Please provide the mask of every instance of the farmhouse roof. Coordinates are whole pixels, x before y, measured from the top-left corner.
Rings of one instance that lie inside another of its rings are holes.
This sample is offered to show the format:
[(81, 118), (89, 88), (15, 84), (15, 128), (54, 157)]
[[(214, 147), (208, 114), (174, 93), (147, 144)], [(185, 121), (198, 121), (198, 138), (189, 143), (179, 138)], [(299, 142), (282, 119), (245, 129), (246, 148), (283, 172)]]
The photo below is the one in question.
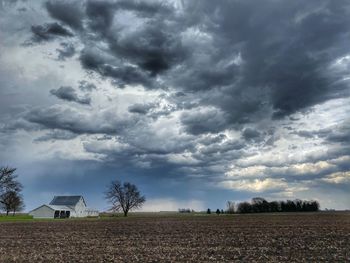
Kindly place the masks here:
[(85, 205), (86, 205), (83, 197), (81, 196), (54, 196), (53, 200), (51, 201), (49, 205), (66, 206), (75, 206), (79, 201), (82, 198)]
[(43, 207), (46, 207), (50, 209), (55, 211), (56, 210), (66, 210), (70, 211), (74, 210), (73, 208), (68, 206), (62, 205), (49, 205), (43, 204), (45, 205), (42, 205), (34, 209), (29, 212), (30, 213)]

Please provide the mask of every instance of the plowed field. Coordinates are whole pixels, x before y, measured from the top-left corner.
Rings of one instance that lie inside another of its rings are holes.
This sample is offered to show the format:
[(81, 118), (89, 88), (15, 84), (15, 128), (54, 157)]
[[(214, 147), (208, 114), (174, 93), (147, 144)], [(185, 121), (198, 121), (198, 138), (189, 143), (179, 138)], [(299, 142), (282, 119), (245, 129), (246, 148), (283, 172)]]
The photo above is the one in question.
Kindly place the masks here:
[(201, 262), (315, 262), (350, 262), (350, 213), (303, 213), (297, 214), (226, 215), (152, 216), (138, 216), (128, 218), (76, 220), (63, 220), (20, 222), (6, 222), (0, 223), (0, 262), (162, 262), (196, 261)]

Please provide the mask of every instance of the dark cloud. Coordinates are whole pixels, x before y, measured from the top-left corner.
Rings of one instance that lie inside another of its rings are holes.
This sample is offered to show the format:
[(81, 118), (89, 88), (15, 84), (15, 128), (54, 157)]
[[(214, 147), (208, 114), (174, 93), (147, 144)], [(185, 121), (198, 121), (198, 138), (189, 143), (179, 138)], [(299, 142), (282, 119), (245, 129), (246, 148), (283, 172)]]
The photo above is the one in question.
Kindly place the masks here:
[(314, 138), (316, 135), (316, 133), (311, 131), (303, 130), (299, 130), (301, 131), (295, 131), (291, 132), (291, 134), (295, 134), (301, 137), (308, 138)]
[(65, 1), (50, 1), (46, 2), (45, 6), (51, 17), (60, 21), (66, 24), (72, 28), (75, 29), (81, 29), (82, 27), (83, 10), (82, 1), (69, 1), (63, 0)]
[[(347, 185), (343, 173), (349, 171), (350, 137), (347, 108), (337, 98), (349, 98), (348, 74), (349, 70), (350, 4), (345, 0), (276, 1), (242, 0), (144, 1), (134, 0), (68, 1), (47, 1), (44, 8), (50, 17), (50, 21), (41, 21), (46, 15), (34, 20), (42, 26), (32, 26), (33, 42), (55, 41), (56, 47), (41, 46), (44, 54), (52, 54), (59, 43), (64, 42), (57, 49), (59, 61), (70, 58), (65, 64), (73, 66), (75, 57), (88, 75), (77, 87), (61, 85), (75, 85), (77, 80), (85, 78), (78, 70), (70, 73), (68, 67), (45, 75), (45, 85), (54, 81), (59, 89), (51, 90), (51, 94), (62, 100), (76, 103), (57, 102), (62, 105), (47, 105), (53, 101), (41, 100), (37, 107), (33, 107), (34, 102), (21, 98), (21, 110), (17, 109), (15, 114), (5, 107), (5, 113), (0, 113), (1, 131), (0, 143), (6, 142), (8, 137), (20, 130), (17, 136), (23, 136), (23, 130), (32, 136), (45, 133), (34, 141), (44, 147), (57, 140), (73, 140), (82, 146), (78, 153), (65, 154), (66, 149), (55, 149), (54, 157), (62, 155), (66, 158), (91, 158), (100, 162), (109, 173), (116, 172), (126, 178), (142, 178), (159, 182), (163, 179), (175, 190), (178, 182), (196, 182), (188, 186), (190, 193), (194, 184), (207, 197), (206, 186), (215, 187), (222, 182), (234, 181), (225, 198), (241, 191), (260, 191), (264, 194), (298, 194), (318, 184), (336, 185), (340, 179), (343, 188)], [(33, 72), (33, 79), (43, 79), (41, 71), (28, 70), (27, 62), (23, 60), (24, 73)], [(27, 85), (6, 83), (6, 89), (13, 91)], [(124, 90), (112, 91), (105, 79)], [(59, 84), (61, 71), (68, 75), (63, 84)], [(27, 74), (16, 73), (16, 79), (27, 79)], [(6, 92), (0, 91), (0, 99), (7, 100)], [(28, 8), (24, 17), (39, 8)], [(92, 104), (89, 96), (91, 91), (96, 100)], [(74, 43), (62, 38), (74, 36)], [(20, 68), (17, 61), (11, 68)], [(0, 69), (1, 77), (8, 73)], [(102, 83), (98, 90), (94, 83)], [(38, 90), (36, 81), (31, 84)]]
[(123, 118), (116, 116), (114, 111), (102, 111), (97, 113), (85, 112), (81, 112), (68, 106), (62, 105), (55, 105), (48, 108), (35, 108), (28, 111), (24, 117), (24, 119), (32, 123), (41, 125), (44, 129), (55, 129), (68, 131), (77, 134), (119, 134), (129, 127), (135, 125), (138, 119), (128, 118)]
[(73, 35), (71, 32), (59, 24), (57, 23), (47, 23), (49, 24), (33, 26), (32, 25), (31, 29), (33, 36), (32, 40), (35, 42), (49, 41), (57, 37), (72, 37)]
[[(107, 49), (97, 51), (92, 49), (88, 41), (80, 57), (83, 67), (109, 78), (118, 86), (133, 85), (142, 85), (148, 88), (158, 88), (168, 85), (180, 90), (198, 93), (200, 102), (220, 108), (227, 114), (227, 124), (254, 122), (259, 112), (268, 117), (280, 118), (332, 98), (339, 96), (345, 88), (343, 84), (334, 83), (339, 77), (338, 73), (328, 69), (334, 57), (347, 53), (347, 48), (343, 43), (348, 33), (347, 28), (350, 20), (346, 10), (347, 3), (343, 1), (337, 3), (323, 2), (319, 10), (313, 11), (315, 2), (311, 1), (306, 5), (298, 0), (287, 4), (269, 0), (260, 11), (255, 1), (215, 2), (206, 1), (189, 3), (183, 3), (183, 8), (179, 14), (172, 5), (158, 2), (128, 1), (86, 1), (85, 14), (77, 11), (83, 9), (75, 2), (48, 2), (46, 6), (51, 16), (75, 28), (82, 27), (81, 22), (86, 17), (89, 26), (85, 30), (87, 35), (94, 36), (93, 41), (104, 41), (107, 45)], [(121, 13), (126, 11), (131, 12), (135, 20), (141, 22), (140, 26), (131, 29), (115, 24)], [(272, 107), (273, 112), (265, 112)]]
[(90, 105), (91, 101), (91, 98), (89, 97), (79, 97), (76, 92), (72, 87), (68, 86), (63, 86), (58, 89), (54, 89), (50, 90), (50, 93), (60, 99), (68, 101), (74, 102), (85, 105)]
[[(111, 78), (115, 84), (121, 87), (128, 85), (142, 85), (148, 88), (157, 88), (169, 86), (180, 92), (188, 92), (197, 93), (201, 103), (218, 107), (227, 114), (227, 126), (237, 123), (253, 122), (260, 113), (268, 118), (281, 118), (327, 100), (341, 96), (347, 88), (344, 83), (336, 82), (343, 73), (330, 68), (334, 58), (347, 54), (346, 40), (349, 35), (348, 28), (350, 21), (348, 1), (320, 2), (310, 1), (306, 4), (301, 1), (286, 3), (270, 0), (263, 7), (256, 1), (226, 1), (214, 2), (206, 0), (202, 1), (183, 2), (180, 11), (168, 3), (136, 1), (87, 1), (84, 5), (78, 2), (58, 1), (48, 1), (45, 6), (52, 17), (74, 28), (82, 29), (85, 33), (82, 39), (85, 47), (80, 57), (82, 66), (103, 76)], [(117, 23), (126, 11), (131, 13), (130, 19), (140, 22), (138, 26), (133, 27)], [(40, 26), (33, 28), (33, 32), (41, 39), (49, 39), (50, 30)], [(103, 50), (94, 51), (93, 47), (102, 43), (106, 44)], [(82, 22), (85, 18), (88, 27), (83, 30)], [(59, 34), (70, 34), (61, 30)]]
[(126, 84), (133, 85), (139, 85), (137, 84), (143, 85), (146, 87), (154, 87), (152, 80), (150, 80), (145, 72), (141, 71), (138, 67), (130, 66), (116, 66), (105, 64), (99, 66), (99, 72), (104, 76), (110, 77), (113, 78), (113, 83), (123, 88)]
[[(111, 52), (115, 53), (117, 56), (121, 56), (138, 65), (142, 69), (149, 73), (151, 78), (168, 70), (175, 64), (185, 58), (185, 51), (182, 46), (181, 42), (177, 35), (174, 35), (167, 33), (168, 28), (161, 24), (151, 24), (143, 27), (138, 30), (118, 39), (109, 39), (111, 48)], [(136, 37), (142, 41), (134, 41)]]
[(118, 64), (115, 65), (111, 58), (107, 58), (95, 50), (84, 50), (81, 55), (80, 58), (82, 66), (88, 70), (94, 71), (98, 73), (104, 77), (108, 77), (112, 78), (113, 82), (117, 85), (122, 88), (127, 84), (132, 85), (142, 85), (147, 88), (155, 88), (156, 86), (153, 80), (149, 78), (148, 73), (144, 72), (135, 66), (125, 66)]
[[(92, 51), (88, 45), (80, 57), (83, 67), (113, 79), (115, 84), (122, 87), (126, 85), (142, 85), (149, 89), (170, 86), (180, 92), (190, 92), (196, 94), (200, 103), (220, 108), (226, 115), (226, 126), (252, 122), (262, 118), (281, 118), (327, 100), (341, 95), (346, 88), (343, 84), (335, 83), (340, 74), (328, 69), (336, 56), (348, 53), (346, 46), (342, 44), (348, 34), (347, 27), (350, 20), (346, 10), (347, 3), (342, 1), (336, 5), (325, 1), (319, 11), (313, 11), (315, 1), (304, 5), (299, 1), (287, 4), (273, 1), (268, 1), (261, 11), (258, 7), (256, 1), (214, 2), (206, 1), (191, 3), (183, 3), (184, 7), (179, 14), (171, 5), (138, 1), (125, 2), (89, 1), (86, 7), (86, 15), (89, 21), (89, 33), (97, 36), (105, 42), (108, 48), (101, 51)], [(134, 18), (144, 22), (132, 30), (114, 24), (121, 11), (128, 11), (134, 14)], [(329, 38), (324, 39), (324, 34), (329, 34)], [(262, 16), (262, 11), (268, 15)]]
[(145, 114), (146, 114), (155, 106), (152, 104), (135, 104), (133, 105), (132, 105), (128, 107), (128, 111), (132, 113)]
[[(348, 26), (350, 23), (348, 2), (342, 0), (336, 3), (324, 1), (320, 4), (315, 1), (310, 1), (306, 4), (301, 1), (286, 3), (272, 0), (261, 6), (257, 0), (241, 1), (192, 1), (174, 5), (169, 2), (123, 1), (91, 1), (82, 2), (52, 1), (46, 2), (46, 8), (52, 18), (56, 19), (74, 29), (80, 29), (79, 37), (84, 47), (79, 57), (82, 67), (112, 80), (112, 83), (119, 87), (140, 85), (148, 89), (169, 89), (176, 94), (171, 99), (175, 106), (168, 111), (151, 112), (155, 119), (172, 111), (183, 109), (188, 109), (180, 116), (184, 132), (197, 135), (207, 133), (215, 134), (226, 129), (242, 130), (246, 125), (265, 120), (272, 121), (306, 109), (330, 99), (343, 96), (348, 88), (345, 82), (336, 81), (346, 73), (333, 67), (334, 59), (348, 54), (348, 47), (344, 44), (349, 34)], [(273, 145), (274, 139), (267, 133), (254, 134), (250, 128), (243, 130), (242, 136), (248, 141), (265, 141), (267, 145)], [(128, 110), (133, 113), (146, 114), (151, 110), (147, 105), (131, 105)], [(297, 131), (300, 136), (311, 138), (314, 135)], [(207, 107), (212, 110), (199, 111), (198, 107)]]
[[(339, 77), (335, 74), (330, 74), (328, 68), (334, 57), (347, 53), (347, 48), (340, 43), (346, 38), (348, 31), (349, 17), (345, 8), (340, 11), (340, 6), (348, 6), (345, 1), (335, 4), (328, 2), (324, 2), (324, 9), (317, 12), (311, 11), (315, 2), (304, 5), (299, 1), (295, 1), (286, 5), (281, 2), (269, 1), (262, 7), (256, 1), (214, 2), (205, 1), (200, 4), (188, 3), (198, 12), (197, 23), (203, 23), (209, 28), (206, 32), (215, 37), (214, 49), (217, 53), (209, 53), (210, 59), (208, 68), (211, 72), (215, 71), (223, 73), (228, 66), (222, 63), (230, 55), (240, 54), (242, 60), (239, 71), (230, 69), (230, 74), (218, 81), (213, 78), (209, 79), (208, 86), (204, 84), (203, 78), (194, 78), (191, 85), (193, 88), (212, 89), (217, 85), (222, 86), (232, 84), (231, 88), (222, 91), (229, 99), (231, 103), (222, 104), (225, 110), (232, 112), (246, 113), (248, 109), (242, 104), (237, 104), (235, 100), (237, 96), (252, 102), (255, 108), (251, 113), (255, 114), (264, 103), (272, 106), (275, 112), (274, 117), (282, 117), (328, 99), (335, 96), (335, 90), (340, 90), (346, 87), (332, 84)], [(185, 69), (189, 76), (195, 76), (208, 69), (194, 67)], [(261, 92), (266, 96), (257, 97)], [(323, 38), (327, 33), (330, 38)], [(302, 17), (298, 22), (298, 16)]]
[(110, 1), (88, 1), (86, 5), (86, 15), (89, 19), (89, 23), (88, 24), (92, 32), (96, 34), (98, 36), (104, 36), (110, 27), (112, 23), (115, 12), (115, 3), (114, 3)]
[[(194, 155), (199, 159), (204, 160), (206, 161), (202, 163), (210, 163), (214, 161), (221, 161), (225, 159), (225, 157), (227, 157), (233, 159), (235, 155), (231, 152), (236, 152), (237, 153), (246, 146), (244, 142), (239, 140), (228, 140), (222, 143), (213, 143), (209, 145), (206, 147), (204, 147), (198, 152)], [(214, 153), (216, 156), (216, 158), (213, 158)], [(229, 154), (226, 156), (224, 155)], [(240, 155), (242, 154), (241, 152)]]
[(250, 141), (259, 141), (261, 139), (261, 135), (260, 132), (255, 129), (249, 128), (247, 128), (243, 130), (242, 135), (245, 140)]
[(216, 135), (208, 135), (200, 139), (199, 142), (200, 143), (204, 145), (210, 145), (215, 143), (219, 143), (223, 141), (223, 140), (227, 138), (228, 137), (224, 134), (220, 134)]
[(155, 1), (151, 1), (147, 2), (130, 0), (132, 1), (102, 1), (90, 0), (86, 2), (86, 15), (89, 21), (88, 25), (92, 32), (99, 36), (103, 36), (108, 38), (112, 37), (109, 31), (111, 26), (112, 26), (115, 15), (119, 15), (121, 11), (131, 11), (136, 13), (136, 16), (140, 16), (145, 18), (160, 19), (165, 17), (163, 16), (171, 16), (173, 10), (166, 2), (162, 3)]
[(338, 125), (333, 126), (329, 128), (325, 128), (317, 130), (303, 130), (295, 131), (291, 132), (291, 134), (295, 134), (301, 137), (308, 138), (320, 138), (324, 140), (329, 143), (340, 143), (344, 145), (344, 146), (350, 143), (350, 122), (347, 120), (342, 123)]
[(166, 16), (171, 15), (174, 10), (172, 7), (165, 2), (150, 1), (145, 2), (141, 1), (131, 1), (124, 0), (116, 2), (116, 5), (118, 9), (133, 11), (137, 12), (137, 16), (138, 15), (146, 17), (154, 17), (154, 15), (163, 17)]
[(76, 53), (74, 45), (70, 43), (60, 43), (61, 48), (55, 50), (58, 52), (58, 60), (64, 61), (67, 58), (71, 58)]
[(53, 141), (53, 142), (59, 140), (69, 140), (73, 139), (77, 137), (77, 135), (71, 132), (63, 130), (52, 130), (46, 134), (35, 139), (36, 142)]
[(331, 129), (327, 130), (327, 132), (323, 132), (322, 134), (328, 142), (335, 143), (340, 143), (345, 146), (345, 145), (349, 146), (350, 144), (350, 121), (346, 120), (348, 121), (346, 121), (340, 125)]
[[(103, 40), (108, 46), (108, 50), (103, 50), (105, 57), (98, 52), (91, 52), (91, 48), (87, 47), (83, 52), (81, 58), (82, 65), (87, 69), (96, 71), (102, 75), (113, 79), (114, 83), (123, 87), (126, 84), (139, 84), (143, 85), (147, 88), (158, 88), (155, 78), (158, 74), (166, 72), (171, 67), (185, 58), (186, 53), (182, 45), (179, 37), (169, 32), (177, 29), (165, 24), (163, 17), (166, 13), (170, 16), (166, 18), (171, 19), (170, 7), (166, 4), (160, 4), (156, 2), (152, 2), (148, 3), (140, 1), (88, 1), (86, 7), (90, 36), (96, 36), (96, 40)], [(132, 12), (136, 18), (141, 17), (140, 19), (151, 20), (143, 23), (141, 27), (135, 27), (136, 30), (125, 30), (112, 22), (125, 10)], [(137, 37), (138, 41), (134, 41)]]
[(195, 112), (186, 113), (182, 114), (181, 119), (182, 124), (183, 124), (186, 131), (187, 132), (194, 135), (197, 135), (205, 133), (216, 133), (222, 131), (226, 126), (226, 121), (225, 116), (220, 110), (215, 109), (202, 110), (204, 111), (199, 110)]

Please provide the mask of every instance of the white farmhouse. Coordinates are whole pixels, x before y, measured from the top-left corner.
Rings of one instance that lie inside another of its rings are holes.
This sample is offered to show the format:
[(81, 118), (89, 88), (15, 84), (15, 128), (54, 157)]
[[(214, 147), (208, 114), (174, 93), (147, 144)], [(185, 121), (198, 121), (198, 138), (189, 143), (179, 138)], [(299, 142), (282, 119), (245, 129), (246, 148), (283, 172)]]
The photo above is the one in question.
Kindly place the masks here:
[(98, 211), (91, 209), (87, 208), (84, 198), (81, 196), (55, 196), (48, 206), (45, 204), (29, 212), (29, 214), (33, 216), (33, 218), (61, 218), (78, 217), (97, 216), (99, 215)]

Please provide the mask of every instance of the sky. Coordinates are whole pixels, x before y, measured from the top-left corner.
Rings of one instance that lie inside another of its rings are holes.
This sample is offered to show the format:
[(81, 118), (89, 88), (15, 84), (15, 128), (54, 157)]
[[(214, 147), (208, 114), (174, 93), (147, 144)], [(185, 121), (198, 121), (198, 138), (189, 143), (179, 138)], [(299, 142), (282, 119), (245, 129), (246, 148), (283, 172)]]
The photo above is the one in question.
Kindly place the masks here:
[(199, 210), (223, 208), (228, 200), (243, 201), (259, 196), (271, 200), (301, 199), (318, 200), (323, 208), (350, 209), (350, 1), (312, 0), (307, 1), (255, 0), (177, 0), (61, 1), (0, 0), (0, 165), (16, 167), (18, 178), (24, 187), (23, 194), (27, 211), (49, 201), (56, 195), (83, 195), (89, 206), (103, 211), (110, 208), (103, 195), (112, 179), (135, 183), (147, 200), (142, 211), (176, 210), (181, 207)]

